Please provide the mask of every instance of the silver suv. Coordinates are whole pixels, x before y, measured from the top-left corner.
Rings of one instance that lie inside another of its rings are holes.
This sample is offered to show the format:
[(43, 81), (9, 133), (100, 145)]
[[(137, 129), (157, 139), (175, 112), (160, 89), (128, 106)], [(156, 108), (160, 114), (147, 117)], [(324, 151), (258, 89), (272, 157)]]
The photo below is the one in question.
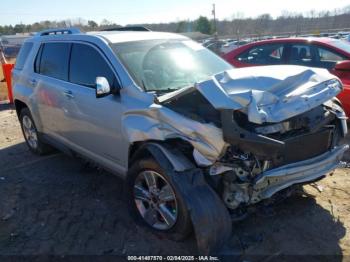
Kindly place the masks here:
[(346, 117), (339, 101), (334, 98), (343, 88), (339, 80), (325, 70), (294, 66), (273, 66), (236, 69), (204, 47), (181, 35), (153, 32), (99, 32), (83, 33), (75, 28), (43, 31), (26, 41), (21, 49), (13, 73), (15, 105), (25, 139), (31, 151), (40, 154), (47, 153), (52, 146), (70, 154), (86, 158), (125, 179), (125, 187), (132, 212), (138, 220), (160, 234), (164, 233), (176, 239), (184, 239), (194, 228), (200, 252), (206, 253), (216, 250), (227, 240), (231, 233), (231, 220), (247, 212), (248, 207), (273, 196), (277, 199), (282, 198), (288, 188), (319, 179), (339, 166), (341, 158), (348, 146), (339, 144), (339, 139), (347, 133)]

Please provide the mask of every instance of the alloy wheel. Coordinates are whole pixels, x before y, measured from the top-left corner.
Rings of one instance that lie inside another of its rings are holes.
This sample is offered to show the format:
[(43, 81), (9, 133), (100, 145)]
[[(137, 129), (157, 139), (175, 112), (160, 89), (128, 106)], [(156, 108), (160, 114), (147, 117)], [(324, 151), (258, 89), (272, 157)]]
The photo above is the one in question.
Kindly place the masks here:
[(167, 230), (173, 227), (177, 221), (178, 213), (178, 207), (174, 191), (170, 185), (160, 173), (150, 170), (140, 172), (136, 178), (133, 190), (135, 203), (138, 211), (147, 224), (156, 229), (161, 230)]

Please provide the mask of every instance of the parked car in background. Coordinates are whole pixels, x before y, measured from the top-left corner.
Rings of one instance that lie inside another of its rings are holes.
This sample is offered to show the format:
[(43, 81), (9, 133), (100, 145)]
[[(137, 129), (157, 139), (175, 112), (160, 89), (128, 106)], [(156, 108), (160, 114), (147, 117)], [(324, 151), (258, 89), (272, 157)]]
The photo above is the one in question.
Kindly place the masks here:
[(350, 44), (345, 41), (328, 38), (286, 38), (282, 39), (275, 39), (251, 43), (240, 47), (224, 55), (223, 58), (235, 67), (243, 67), (269, 65), (276, 65), (287, 64), (305, 66), (309, 67), (324, 68), (341, 79), (344, 86), (344, 90), (338, 96), (345, 109), (347, 116), (350, 116)]
[(204, 43), (203, 46), (210, 50), (219, 55), (222, 54), (221, 50), (223, 46), (227, 44), (227, 42), (223, 40), (214, 40), (209, 42), (208, 41), (205, 45)]
[(251, 41), (245, 40), (240, 40), (240, 41), (233, 39), (220, 39), (216, 40), (214, 39), (210, 39), (202, 43), (203, 46), (221, 56), (241, 46), (250, 42)]
[(232, 40), (234, 41), (229, 41), (224, 45), (221, 47), (220, 52), (222, 55), (227, 53), (239, 47), (248, 43), (249, 43), (248, 41), (244, 40), (239, 41), (237, 40)]
[(4, 55), (5, 53), (6, 58), (16, 58), (18, 54), (21, 47), (21, 45), (3, 45)]

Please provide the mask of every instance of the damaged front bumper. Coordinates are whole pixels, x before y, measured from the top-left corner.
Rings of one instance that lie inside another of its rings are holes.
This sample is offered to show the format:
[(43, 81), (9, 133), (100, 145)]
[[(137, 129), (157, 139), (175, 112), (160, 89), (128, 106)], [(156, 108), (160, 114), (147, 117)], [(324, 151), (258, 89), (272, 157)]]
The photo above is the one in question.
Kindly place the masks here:
[(335, 169), (340, 166), (342, 156), (349, 147), (349, 145), (341, 145), (323, 154), (313, 158), (279, 167), (262, 173), (256, 179), (253, 186), (253, 190), (250, 201), (252, 204), (268, 198), (277, 192), (294, 184), (309, 182), (317, 179), (331, 172)]

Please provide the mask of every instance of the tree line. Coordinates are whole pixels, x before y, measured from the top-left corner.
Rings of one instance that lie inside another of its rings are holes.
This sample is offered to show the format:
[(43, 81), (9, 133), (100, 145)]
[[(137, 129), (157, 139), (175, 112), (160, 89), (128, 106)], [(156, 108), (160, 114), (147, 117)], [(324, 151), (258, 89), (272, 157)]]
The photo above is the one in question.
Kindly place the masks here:
[[(317, 12), (312, 10), (304, 14), (285, 11), (277, 18), (272, 18), (270, 14), (263, 14), (254, 18), (247, 18), (241, 13), (237, 12), (229, 19), (220, 20), (216, 21), (217, 32), (219, 36), (235, 36), (239, 37), (250, 36), (276, 35), (286, 33), (298, 35), (305, 33), (319, 34), (328, 30), (346, 28), (350, 28), (350, 5), (344, 8), (327, 11)], [(0, 26), (0, 35), (35, 32), (50, 28), (69, 27), (73, 26), (78, 27), (85, 31), (98, 30), (102, 30), (107, 28), (120, 27), (120, 25), (104, 19), (101, 23), (91, 20), (86, 20), (81, 18), (58, 21), (43, 21), (30, 24), (21, 24)], [(176, 32), (180, 33), (185, 32), (199, 32), (210, 35), (214, 33), (214, 20), (201, 16), (195, 20), (186, 20), (167, 23), (147, 24), (141, 24), (154, 31), (159, 31)]]

